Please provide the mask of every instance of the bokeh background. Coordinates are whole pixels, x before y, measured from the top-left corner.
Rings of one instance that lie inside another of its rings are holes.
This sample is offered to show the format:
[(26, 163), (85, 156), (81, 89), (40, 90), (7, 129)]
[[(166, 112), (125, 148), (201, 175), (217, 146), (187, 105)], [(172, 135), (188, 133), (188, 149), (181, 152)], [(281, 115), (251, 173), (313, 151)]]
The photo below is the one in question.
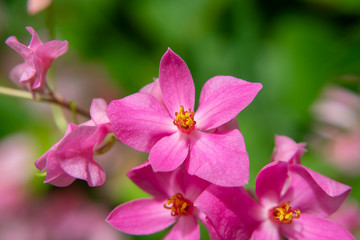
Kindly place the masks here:
[[(185, 0), (181, 1), (171, 0), (54, 0), (48, 9), (35, 14), (27, 13), (27, 0), (0, 0), (0, 86), (18, 88), (7, 78), (11, 68), (22, 61), (21, 57), (4, 43), (7, 37), (14, 35), (27, 46), (31, 36), (24, 28), (31, 25), (39, 34), (43, 41), (54, 39), (69, 41), (69, 51), (55, 61), (48, 77), (53, 87), (68, 100), (74, 100), (81, 108), (88, 109), (93, 98), (105, 98), (108, 102), (136, 92), (157, 77), (161, 57), (169, 47), (182, 57), (188, 65), (194, 79), (198, 98), (202, 86), (208, 79), (216, 75), (231, 75), (252, 82), (262, 82), (263, 88), (255, 99), (238, 117), (240, 129), (244, 136), (250, 159), (250, 180), (247, 188), (253, 188), (257, 173), (269, 161), (274, 145), (274, 135), (286, 135), (298, 142), (307, 142), (308, 151), (302, 158), (303, 164), (333, 179), (352, 186), (351, 199), (353, 218), (350, 222), (354, 233), (359, 232), (360, 164), (360, 1), (356, 0), (240, 0)], [(15, 204), (7, 219), (12, 219), (11, 226), (21, 226), (25, 233), (29, 223), (41, 218), (48, 219), (43, 214), (44, 208), (51, 209), (65, 207), (53, 196), (66, 196), (72, 204), (99, 210), (101, 226), (108, 212), (120, 203), (144, 196), (126, 177), (125, 173), (133, 167), (146, 160), (147, 154), (136, 152), (118, 141), (112, 150), (99, 158), (107, 173), (107, 180), (104, 186), (90, 189), (85, 182), (78, 180), (68, 188), (60, 189), (41, 182), (45, 179), (33, 166), (33, 162), (62, 137), (68, 113), (64, 110), (65, 120), (60, 109), (49, 104), (30, 101), (0, 94), (0, 109), (1, 117), (0, 134), (1, 140), (0, 163), (10, 159), (9, 150), (21, 153), (16, 159), (23, 162), (12, 167), (4, 164), (4, 177), (0, 186), (13, 179), (14, 172), (27, 172), (27, 178), (21, 181), (21, 203)], [(64, 223), (54, 222), (40, 232), (38, 237), (17, 239), (39, 239), (41, 235), (53, 240), (51, 225), (66, 228), (74, 217), (64, 218)], [(160, 239), (167, 231), (150, 236), (134, 237), (118, 233), (110, 228), (105, 230), (116, 239)], [(83, 225), (74, 228), (64, 239), (98, 239), (80, 233), (86, 221), (79, 220)], [(0, 222), (0, 236), (16, 236), (6, 232)], [(209, 238), (203, 228), (202, 239)], [(31, 210), (18, 209), (20, 205)], [(78, 230), (80, 237), (74, 238)]]

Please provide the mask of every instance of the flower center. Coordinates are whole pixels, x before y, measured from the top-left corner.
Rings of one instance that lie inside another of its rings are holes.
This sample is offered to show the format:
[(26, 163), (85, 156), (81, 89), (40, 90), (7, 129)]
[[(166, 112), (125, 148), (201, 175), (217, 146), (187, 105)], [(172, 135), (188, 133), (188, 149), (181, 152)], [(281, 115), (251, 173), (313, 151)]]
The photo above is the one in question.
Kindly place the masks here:
[(193, 206), (191, 202), (183, 197), (182, 194), (178, 193), (177, 194), (173, 196), (164, 204), (164, 208), (171, 210), (171, 216), (178, 216), (185, 215), (189, 214), (189, 213)]
[(175, 114), (175, 119), (173, 122), (180, 130), (184, 132), (189, 133), (195, 128), (196, 121), (194, 121), (194, 111), (193, 113), (189, 107), (189, 109), (188, 111), (184, 111), (184, 107), (180, 105), (180, 109), (178, 113), (177, 111)]
[(293, 210), (290, 206), (290, 202), (285, 202), (279, 206), (272, 209), (272, 217), (276, 219), (276, 221), (278, 221), (282, 223), (289, 224), (291, 223), (293, 218), (299, 218), (300, 216), (300, 211), (299, 209), (295, 209)]

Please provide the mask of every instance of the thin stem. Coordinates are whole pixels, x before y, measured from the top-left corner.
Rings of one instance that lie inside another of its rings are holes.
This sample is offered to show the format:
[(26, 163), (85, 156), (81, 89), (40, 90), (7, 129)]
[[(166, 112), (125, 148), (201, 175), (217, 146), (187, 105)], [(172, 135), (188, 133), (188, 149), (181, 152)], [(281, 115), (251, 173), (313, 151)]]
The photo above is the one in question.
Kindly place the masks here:
[(29, 100), (40, 101), (48, 102), (56, 104), (68, 109), (73, 112), (74, 110), (78, 113), (88, 118), (91, 118), (88, 111), (86, 111), (76, 106), (74, 108), (74, 105), (69, 102), (65, 101), (63, 97), (49, 90), (48, 92), (49, 98), (48, 98), (38, 95), (35, 97), (29, 92), (21, 90), (13, 89), (5, 87), (0, 86), (0, 94), (27, 99)]
[(33, 99), (32, 94), (26, 91), (14, 89), (9, 88), (0, 86), (0, 94), (16, 97), (28, 99)]
[(54, 95), (50, 97), (52, 98), (44, 98), (42, 97), (38, 100), (43, 101), (57, 104), (63, 107), (68, 109), (68, 110), (72, 111), (75, 109), (76, 112), (88, 118), (91, 118), (88, 111), (86, 111), (76, 106), (74, 109), (69, 102), (65, 101), (62, 97)]

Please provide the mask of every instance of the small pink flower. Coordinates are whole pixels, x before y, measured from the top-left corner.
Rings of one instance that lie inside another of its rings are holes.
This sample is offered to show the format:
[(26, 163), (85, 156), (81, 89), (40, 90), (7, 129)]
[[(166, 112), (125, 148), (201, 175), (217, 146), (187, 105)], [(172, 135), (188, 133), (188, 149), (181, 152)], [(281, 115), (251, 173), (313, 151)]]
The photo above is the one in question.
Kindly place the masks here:
[(22, 56), (25, 62), (14, 67), (10, 74), (10, 78), (17, 83), (19, 83), (24, 86), (31, 91), (36, 90), (41, 91), (46, 80), (46, 75), (48, 70), (51, 66), (53, 60), (62, 55), (67, 51), (68, 47), (68, 42), (66, 41), (53, 40), (45, 43), (42, 43), (34, 29), (31, 27), (25, 27), (32, 36), (29, 46), (22, 45), (14, 36), (9, 37), (5, 42), (5, 43), (12, 48)]
[[(347, 186), (332, 180), (309, 169), (299, 164), (293, 164), (282, 161), (275, 161), (264, 167), (259, 173), (256, 180), (256, 195), (260, 203), (258, 203), (251, 199), (246, 192), (238, 188), (226, 188), (217, 186), (213, 186), (203, 192), (197, 201), (198, 205), (213, 223), (220, 226), (218, 228), (219, 239), (249, 239), (248, 234), (240, 238), (233, 238), (239, 234), (243, 234), (252, 229), (251, 240), (258, 240), (268, 239), (275, 240), (281, 240), (283, 236), (290, 240), (311, 239), (354, 239), (350, 232), (340, 225), (326, 218), (336, 211), (342, 204), (347, 197), (351, 188)], [(225, 213), (225, 220), (213, 215), (211, 209), (210, 204), (217, 206), (218, 210)]]
[(313, 136), (312, 141), (315, 146), (314, 149), (319, 151), (323, 156), (325, 160), (332, 164), (338, 169), (344, 173), (351, 175), (359, 175), (360, 171), (360, 106), (360, 95), (357, 93), (341, 87), (333, 86), (327, 86), (324, 90), (319, 100), (317, 100), (312, 108), (314, 116), (316, 120), (315, 131), (316, 135)]
[[(140, 151), (150, 152), (149, 159), (154, 171), (172, 171), (184, 163), (188, 173), (222, 186), (242, 186), (248, 182), (249, 174), (249, 162), (243, 137), (238, 129), (214, 132), (215, 129), (235, 118), (238, 113), (250, 104), (262, 86), (260, 83), (252, 83), (229, 76), (216, 76), (207, 81), (202, 90), (198, 109), (194, 113), (195, 92), (194, 83), (186, 63), (169, 48), (160, 61), (159, 80), (143, 88), (140, 93), (136, 93), (119, 100), (112, 101), (106, 110), (115, 134), (119, 140)], [(156, 85), (160, 86), (160, 93)]]
[(285, 136), (276, 135), (275, 138), (275, 145), (272, 156), (270, 160), (271, 162), (274, 161), (283, 161), (291, 163), (296, 163), (300, 164), (300, 160), (302, 156), (306, 151), (305, 147), (307, 143), (297, 143), (289, 137)]
[(46, 178), (45, 182), (61, 187), (70, 185), (76, 178), (86, 180), (90, 186), (98, 186), (103, 184), (105, 180), (105, 173), (102, 167), (94, 159), (94, 151), (102, 142), (105, 138), (107, 134), (111, 131), (111, 127), (105, 113), (106, 103), (103, 99), (94, 99), (91, 106), (90, 113), (93, 119), (79, 126), (70, 123), (63, 138), (35, 162), (35, 166), (41, 171), (47, 170)]
[(132, 169), (127, 175), (132, 181), (145, 191), (154, 197), (134, 200), (123, 204), (115, 208), (108, 216), (107, 221), (115, 228), (128, 234), (139, 235), (151, 234), (162, 230), (175, 223), (170, 232), (166, 235), (165, 239), (189, 239), (193, 240), (200, 239), (200, 231), (197, 219), (208, 225), (206, 217), (196, 205), (196, 199), (209, 184), (209, 183), (195, 176), (191, 176), (186, 173), (183, 168), (179, 168), (171, 172), (161, 172), (155, 173), (148, 162)]

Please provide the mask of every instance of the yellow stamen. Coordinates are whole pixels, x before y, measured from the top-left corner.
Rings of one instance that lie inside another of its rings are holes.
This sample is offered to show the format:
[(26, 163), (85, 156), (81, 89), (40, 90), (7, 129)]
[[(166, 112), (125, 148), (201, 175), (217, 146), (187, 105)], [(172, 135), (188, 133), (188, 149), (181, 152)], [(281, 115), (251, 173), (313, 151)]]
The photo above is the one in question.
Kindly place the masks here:
[(189, 133), (195, 128), (196, 121), (194, 121), (194, 111), (193, 113), (189, 107), (189, 109), (188, 111), (184, 111), (184, 107), (180, 105), (180, 109), (178, 113), (177, 111), (175, 114), (175, 119), (173, 122), (180, 130), (184, 132)]
[(290, 206), (290, 202), (286, 202), (277, 207), (273, 208), (272, 213), (273, 218), (274, 218), (282, 223), (289, 224), (292, 222), (292, 219), (300, 218), (300, 211), (299, 209), (295, 209), (293, 210)]
[(177, 216), (186, 215), (191, 211), (192, 207), (192, 203), (186, 199), (179, 193), (177, 193), (177, 194), (173, 196), (164, 204), (164, 208), (171, 210), (171, 216)]

